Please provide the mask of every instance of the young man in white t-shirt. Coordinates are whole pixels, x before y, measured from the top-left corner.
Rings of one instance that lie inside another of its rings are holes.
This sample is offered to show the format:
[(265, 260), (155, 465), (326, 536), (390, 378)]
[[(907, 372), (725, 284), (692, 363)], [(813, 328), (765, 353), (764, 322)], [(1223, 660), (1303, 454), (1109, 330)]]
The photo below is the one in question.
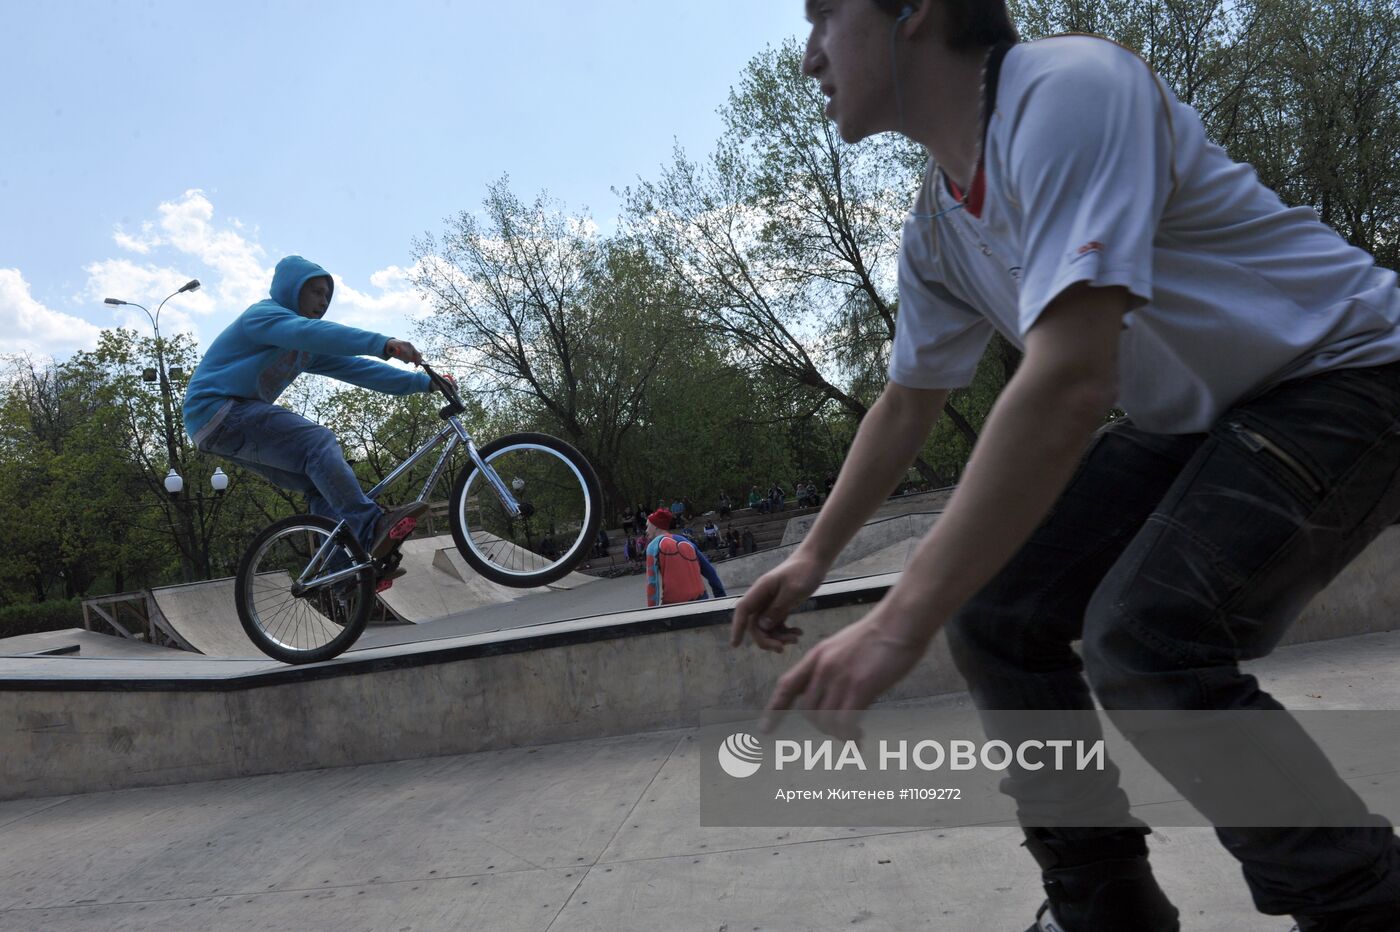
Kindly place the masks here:
[[(759, 580), (735, 608), (733, 636), (776, 651), (799, 640), (785, 617), (816, 588), (844, 545), (899, 481), (933, 426), (949, 390), (968, 384), (993, 329), (1024, 349), (1024, 359), (990, 415), (959, 488), (887, 597), (863, 619), (810, 648), (774, 690), (771, 709), (802, 708), (835, 734), (854, 732), (858, 713), (909, 672), (942, 629), (981, 709), (1093, 709), (1090, 686), (1106, 710), (1280, 710), (1238, 663), (1269, 654), (1305, 603), (1400, 513), (1400, 301), (1396, 278), (1302, 209), (1291, 209), (1205, 138), (1200, 121), (1133, 53), (1096, 37), (1062, 37), (1021, 45), (1001, 0), (807, 0), (811, 32), (803, 67), (829, 98), (827, 110), (846, 142), (897, 130), (930, 150), (929, 172), (904, 228), (899, 271), (900, 307), (887, 388), (864, 420), (821, 516), (794, 555)], [(1250, 737), (1261, 750), (1237, 758), (1261, 794), (1302, 784), (1333, 810), (1329, 829), (1216, 829), (1239, 861), (1261, 912), (1294, 915), (1302, 932), (1400, 929), (1400, 850), (1390, 824), (1370, 813), (1305, 734), (1285, 726)], [(1027, 829), (1049, 896), (1032, 930), (1177, 930), (1180, 920), (1148, 869), (1144, 836), (1110, 767), (1093, 787), (1097, 827)], [(1143, 756), (1205, 813), (1237, 776), (1150, 727), (1125, 730)], [(1012, 771), (1007, 782), (1024, 822), (1063, 805), (1051, 776)], [(1129, 416), (1103, 427), (1112, 406)]]

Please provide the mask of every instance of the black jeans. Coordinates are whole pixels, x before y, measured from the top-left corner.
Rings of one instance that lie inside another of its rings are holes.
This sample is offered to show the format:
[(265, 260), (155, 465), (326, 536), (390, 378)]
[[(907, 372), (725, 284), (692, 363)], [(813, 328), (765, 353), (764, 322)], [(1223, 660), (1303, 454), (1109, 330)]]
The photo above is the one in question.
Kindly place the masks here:
[[(1050, 515), (997, 578), (982, 590), (947, 627), (955, 660), (980, 710), (1093, 709), (1090, 686), (1111, 718), (1116, 710), (1282, 709), (1238, 664), (1270, 654), (1307, 602), (1400, 513), (1400, 365), (1339, 371), (1285, 383), (1227, 412), (1208, 434), (1154, 435), (1120, 419), (1097, 434), (1082, 464)], [(1257, 906), (1263, 913), (1309, 915), (1400, 901), (1400, 849), (1389, 822), (1369, 813), (1301, 729), (1284, 737), (1288, 747), (1261, 751), (1260, 773), (1272, 772), (1283, 785), (1299, 766), (1318, 780), (1316, 789), (1356, 814), (1349, 828), (1216, 828), (1220, 841), (1239, 859)], [(1191, 802), (1213, 776), (1211, 765), (1150, 731), (1121, 729), (1141, 754)], [(1054, 795), (1065, 790), (1047, 773), (1011, 772), (1003, 786), (1016, 800), (1023, 821), (1032, 824)], [(1119, 809), (1128, 824), (1128, 802), (1112, 766), (1072, 791), (1087, 794), (1085, 810)], [(1053, 829), (1064, 840), (1090, 839), (1113, 829)], [(1078, 800), (1052, 799), (1058, 813)], [(983, 714), (990, 732), (997, 728), (994, 713)]]

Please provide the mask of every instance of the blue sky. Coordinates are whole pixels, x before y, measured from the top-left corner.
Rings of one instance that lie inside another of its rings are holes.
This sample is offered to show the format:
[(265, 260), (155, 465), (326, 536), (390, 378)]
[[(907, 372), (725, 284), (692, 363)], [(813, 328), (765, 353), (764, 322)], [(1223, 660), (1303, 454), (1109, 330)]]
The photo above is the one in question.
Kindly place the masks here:
[(192, 330), (204, 346), (245, 306), (265, 295), (273, 264), (284, 254), (300, 252), (338, 277), (330, 318), (402, 336), (420, 306), (407, 279), (413, 237), (442, 230), (445, 216), (478, 208), (487, 184), (505, 173), (522, 199), (546, 190), (573, 212), (586, 210), (608, 231), (620, 207), (611, 189), (657, 175), (677, 139), (694, 156), (708, 151), (722, 130), (716, 114), (749, 58), (805, 28), (799, 0), (712, 0), (691, 5), (619, 0), (326, 2), (209, 4), (168, 0), (7, 0), (0, 8), (0, 241), (0, 354), (20, 352), (61, 359), (93, 345), (98, 327), (150, 325), (142, 312), (103, 305), (108, 296), (154, 306), (192, 276), (205, 288), (169, 301), (161, 316), (161, 331)]

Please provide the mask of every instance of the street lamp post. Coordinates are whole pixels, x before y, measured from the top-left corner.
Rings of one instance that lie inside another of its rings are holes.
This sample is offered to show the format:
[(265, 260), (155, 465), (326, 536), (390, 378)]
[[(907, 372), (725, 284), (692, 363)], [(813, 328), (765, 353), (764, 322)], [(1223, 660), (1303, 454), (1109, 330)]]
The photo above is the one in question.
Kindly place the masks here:
[[(206, 578), (211, 575), (211, 562), (207, 532), (230, 482), (229, 476), (220, 467), (216, 467), (209, 481), (213, 496), (186, 492), (184, 479), (175, 468), (171, 468), (163, 482), (165, 489), (183, 515), (187, 515), (192, 504), (199, 512), (200, 537), (196, 539), (192, 520), (186, 526), (191, 552), (197, 552), (200, 559), (199, 569)], [(214, 502), (206, 516), (205, 502)]]
[(179, 294), (198, 290), (202, 286), (197, 279), (192, 279), (175, 292), (163, 299), (154, 315), (145, 307), (136, 303), (113, 298), (106, 298), (104, 303), (114, 306), (135, 306), (145, 312), (152, 323), (154, 333), (158, 368), (157, 373), (161, 395), (167, 450), (170, 466), (175, 466), (178, 461), (175, 445), (170, 382), (163, 354), (163, 343), (158, 326), (159, 317), (165, 303), (173, 297)]
[[(164, 485), (167, 491), (172, 497), (180, 495), (184, 487), (183, 477), (172, 467), (164, 481)], [(217, 467), (210, 479), (210, 484), (216, 496), (221, 495), (228, 489), (229, 477), (223, 471), (221, 467)]]
[[(197, 279), (192, 279), (161, 301), (153, 315), (146, 307), (137, 303), (109, 297), (104, 300), (105, 304), (113, 306), (132, 306), (140, 308), (151, 319), (155, 340), (157, 370), (152, 374), (149, 369), (142, 374), (145, 382), (158, 382), (161, 398), (164, 430), (170, 473), (166, 478), (166, 488), (176, 500), (176, 507), (185, 541), (189, 542), (189, 547), (180, 546), (185, 582), (193, 581), (194, 571), (191, 558), (195, 540), (193, 525), (187, 502), (179, 498), (178, 493), (184, 484), (176, 469), (180, 464), (175, 438), (170, 373), (166, 366), (163, 350), (163, 342), (158, 325), (160, 313), (165, 303), (177, 295), (198, 290), (201, 285)], [(170, 488), (172, 478), (177, 486)]]

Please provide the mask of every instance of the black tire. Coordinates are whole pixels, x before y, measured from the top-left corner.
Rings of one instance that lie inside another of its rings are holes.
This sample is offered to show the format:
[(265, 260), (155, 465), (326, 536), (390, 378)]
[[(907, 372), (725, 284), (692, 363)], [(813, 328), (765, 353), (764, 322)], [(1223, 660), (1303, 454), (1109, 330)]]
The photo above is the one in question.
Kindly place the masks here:
[[(298, 515), (274, 522), (256, 537), (241, 559), (235, 583), (235, 596), (239, 619), (249, 639), (269, 657), (292, 665), (333, 659), (356, 641), (366, 625), (374, 598), (374, 575), (369, 566), (339, 587), (338, 593), (323, 587), (302, 595), (293, 595), (291, 582), (300, 577), (312, 557), (337, 526), (327, 518), (311, 515)], [(339, 550), (352, 564), (365, 561), (359, 548), (342, 545)]]
[(558, 438), (539, 433), (520, 433), (503, 436), (479, 449), (482, 457), (507, 485), (518, 479), (525, 481), (525, 499), (533, 510), (527, 518), (508, 518), (500, 500), (475, 464), (470, 464), (454, 481), (449, 502), (449, 519), (454, 540), (465, 561), (484, 578), (509, 587), (528, 588), (556, 581), (571, 572), (592, 550), (601, 520), (601, 494), (593, 468), (575, 448)]

